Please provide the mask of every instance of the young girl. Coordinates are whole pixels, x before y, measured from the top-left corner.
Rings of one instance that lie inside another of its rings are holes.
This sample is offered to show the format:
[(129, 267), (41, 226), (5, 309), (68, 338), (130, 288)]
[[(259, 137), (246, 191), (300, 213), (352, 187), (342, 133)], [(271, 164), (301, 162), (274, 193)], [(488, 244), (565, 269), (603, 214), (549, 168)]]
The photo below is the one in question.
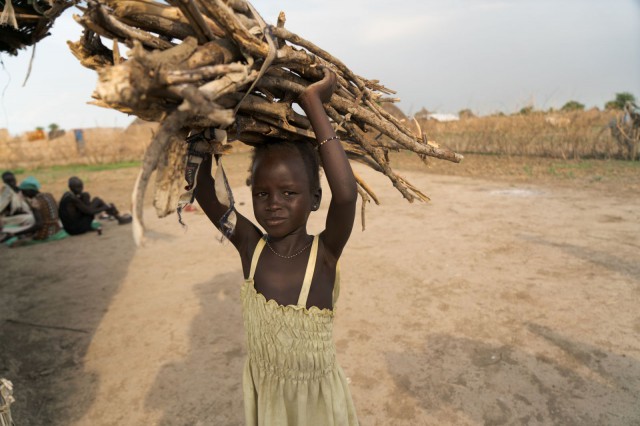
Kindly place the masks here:
[[(254, 215), (264, 232), (237, 212), (237, 222), (230, 240), (240, 254), (245, 280), (241, 293), (248, 351), (243, 377), (245, 416), (247, 425), (357, 425), (357, 419), (344, 373), (336, 362), (336, 352), (332, 335), (334, 310), (339, 291), (338, 260), (353, 228), (357, 195), (356, 182), (346, 155), (324, 111), (323, 102), (328, 102), (336, 86), (336, 74), (324, 69), (324, 79), (309, 86), (300, 97), (299, 103), (310, 121), (318, 141), (317, 147), (332, 194), (324, 231), (314, 237), (307, 233), (307, 221), (311, 212), (319, 208), (322, 193), (320, 188), (318, 158), (314, 147), (309, 143), (277, 141), (256, 148), (251, 171), (251, 185)], [(211, 170), (212, 160), (210, 156), (202, 162), (195, 191), (196, 199), (211, 221), (220, 229), (220, 221), (227, 209), (216, 197)]]

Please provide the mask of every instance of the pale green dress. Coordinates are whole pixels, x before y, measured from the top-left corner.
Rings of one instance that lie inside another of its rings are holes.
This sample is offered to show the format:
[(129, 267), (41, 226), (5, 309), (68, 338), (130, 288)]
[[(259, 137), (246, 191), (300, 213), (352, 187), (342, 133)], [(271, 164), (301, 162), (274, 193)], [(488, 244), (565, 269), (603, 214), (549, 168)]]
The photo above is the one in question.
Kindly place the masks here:
[(300, 426), (309, 425), (327, 426), (336, 425), (358, 425), (355, 410), (344, 373), (336, 361), (336, 352), (333, 340), (333, 321), (335, 305), (339, 292), (339, 271), (337, 270), (333, 293), (333, 310), (312, 307), (307, 309), (306, 304), (315, 267), (318, 248), (318, 236), (315, 235), (300, 295), (296, 305), (283, 306), (272, 300), (267, 301), (264, 296), (255, 290), (253, 278), (260, 255), (266, 242), (262, 238), (257, 245), (252, 258), (250, 273), (242, 288), (241, 294), (248, 352), (243, 375), (245, 418), (247, 425), (275, 426), (282, 425)]

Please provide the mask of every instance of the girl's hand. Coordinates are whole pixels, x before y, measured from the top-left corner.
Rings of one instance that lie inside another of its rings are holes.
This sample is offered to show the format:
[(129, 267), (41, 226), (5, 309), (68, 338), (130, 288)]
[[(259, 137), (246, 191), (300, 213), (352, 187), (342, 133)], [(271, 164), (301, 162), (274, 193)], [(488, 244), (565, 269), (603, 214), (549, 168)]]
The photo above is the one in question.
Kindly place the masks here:
[(324, 66), (322, 69), (324, 74), (323, 79), (312, 84), (307, 87), (304, 92), (300, 95), (299, 102), (303, 109), (310, 105), (314, 99), (318, 99), (322, 103), (328, 103), (337, 86), (337, 78), (334, 72)]

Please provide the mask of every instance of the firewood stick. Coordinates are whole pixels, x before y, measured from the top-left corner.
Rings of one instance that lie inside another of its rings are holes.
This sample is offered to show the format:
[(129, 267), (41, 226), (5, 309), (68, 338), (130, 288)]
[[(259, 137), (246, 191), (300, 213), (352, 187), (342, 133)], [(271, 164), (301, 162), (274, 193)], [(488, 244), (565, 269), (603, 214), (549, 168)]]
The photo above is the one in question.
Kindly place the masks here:
[(234, 40), (234, 41), (250, 54), (262, 57), (266, 57), (268, 53), (268, 48), (266, 44), (262, 42), (250, 33), (243, 25), (230, 7), (220, 0), (207, 0), (199, 2), (203, 10), (207, 11), (210, 16), (215, 16), (217, 22), (221, 25), (227, 36)]
[[(398, 179), (397, 175), (393, 172), (382, 155), (381, 149), (371, 146), (367, 139), (361, 134), (361, 130), (351, 122), (346, 122), (345, 125), (353, 136), (356, 138), (361, 145), (376, 162), (380, 166), (384, 173), (392, 182), (394, 186), (400, 191), (404, 198), (411, 202), (415, 201), (415, 196), (410, 193), (404, 183)], [(328, 107), (328, 112), (334, 121), (340, 116), (332, 106)]]
[(122, 18), (132, 15), (141, 15), (158, 17), (163, 18), (168, 20), (185, 24), (190, 24), (189, 20), (184, 15), (180, 8), (175, 6), (161, 3), (155, 1), (141, 0), (118, 0), (109, 2), (109, 4), (112, 8), (113, 12), (117, 17)]
[(227, 0), (227, 4), (236, 12), (243, 14), (249, 14), (250, 12), (250, 7), (245, 0)]
[[(81, 38), (78, 42), (74, 42), (68, 41), (67, 43), (72, 53), (80, 62), (84, 66), (90, 69), (97, 70), (113, 65), (113, 56), (112, 51), (102, 44), (98, 35), (92, 31), (85, 29)], [(74, 14), (74, 20), (76, 17)]]
[(361, 198), (361, 228), (363, 232), (366, 228), (366, 204), (371, 200), (367, 193), (362, 187), (358, 181), (357, 184), (357, 190)]
[(129, 43), (133, 40), (137, 40), (147, 47), (164, 50), (173, 46), (172, 43), (159, 38), (137, 28), (126, 25), (105, 11), (102, 6), (99, 5), (93, 9), (99, 16), (110, 31)]
[(149, 14), (139, 13), (129, 13), (125, 15), (115, 14), (122, 23), (131, 26), (136, 27), (144, 31), (160, 34), (169, 39), (176, 39), (183, 40), (188, 37), (197, 37), (197, 33), (189, 24)]
[(169, 3), (178, 7), (184, 16), (191, 24), (197, 35), (198, 41), (202, 44), (217, 38), (214, 34), (214, 28), (218, 25), (214, 25), (212, 29), (205, 21), (201, 13), (197, 4), (192, 0), (171, 0)]
[(354, 176), (358, 184), (374, 201), (377, 205), (380, 205), (380, 202), (372, 188), (354, 171)]
[(392, 122), (398, 130), (402, 132), (406, 135), (413, 138), (418, 135), (415, 135), (408, 129), (404, 126), (393, 116), (377, 104), (366, 99), (365, 104), (380, 117), (387, 120)]
[(87, 14), (83, 16), (73, 15), (73, 19), (87, 30), (104, 37), (110, 39), (115, 39), (120, 38), (112, 32), (107, 30), (96, 22), (95, 18), (92, 18)]
[(312, 43), (302, 38), (282, 27), (272, 27), (271, 30), (275, 36), (307, 49), (314, 54), (320, 57), (326, 61), (333, 64), (346, 76), (355, 83), (360, 90), (365, 90), (364, 84), (362, 84), (362, 80), (352, 73), (350, 69), (338, 59), (329, 53)]
[(246, 65), (238, 63), (233, 63), (231, 64), (225, 64), (205, 66), (189, 70), (167, 70), (162, 72), (159, 76), (159, 82), (163, 84), (172, 85), (176, 84), (193, 83), (218, 77), (229, 73), (246, 72)]

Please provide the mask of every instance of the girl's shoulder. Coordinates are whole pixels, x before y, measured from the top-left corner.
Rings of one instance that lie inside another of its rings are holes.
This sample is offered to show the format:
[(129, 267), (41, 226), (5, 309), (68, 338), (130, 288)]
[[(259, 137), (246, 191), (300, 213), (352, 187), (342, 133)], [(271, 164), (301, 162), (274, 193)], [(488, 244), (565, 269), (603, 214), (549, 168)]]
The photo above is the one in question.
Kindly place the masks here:
[(234, 244), (239, 253), (243, 269), (244, 277), (248, 278), (252, 261), (261, 240), (264, 241), (264, 234), (256, 228), (256, 233), (247, 233), (243, 239)]

